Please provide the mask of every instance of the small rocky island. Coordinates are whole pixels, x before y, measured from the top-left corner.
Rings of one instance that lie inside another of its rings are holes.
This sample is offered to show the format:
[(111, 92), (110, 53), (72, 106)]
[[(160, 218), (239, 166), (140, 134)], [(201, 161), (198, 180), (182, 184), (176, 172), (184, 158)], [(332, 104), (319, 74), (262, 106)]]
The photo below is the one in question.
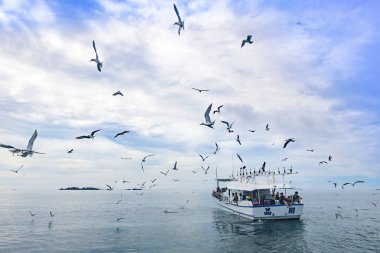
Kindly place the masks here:
[(100, 190), (99, 188), (91, 187), (81, 187), (83, 188), (75, 187), (68, 187), (66, 188), (61, 188), (58, 190)]

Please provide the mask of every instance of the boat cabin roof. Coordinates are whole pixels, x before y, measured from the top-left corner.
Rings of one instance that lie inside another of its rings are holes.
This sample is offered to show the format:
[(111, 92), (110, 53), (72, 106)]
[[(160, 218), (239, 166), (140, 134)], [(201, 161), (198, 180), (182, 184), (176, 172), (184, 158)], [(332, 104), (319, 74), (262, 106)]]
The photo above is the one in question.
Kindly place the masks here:
[(257, 190), (278, 188), (283, 189), (294, 189), (287, 184), (257, 184), (238, 182), (231, 182), (226, 185), (228, 189), (235, 190), (248, 191), (252, 191)]

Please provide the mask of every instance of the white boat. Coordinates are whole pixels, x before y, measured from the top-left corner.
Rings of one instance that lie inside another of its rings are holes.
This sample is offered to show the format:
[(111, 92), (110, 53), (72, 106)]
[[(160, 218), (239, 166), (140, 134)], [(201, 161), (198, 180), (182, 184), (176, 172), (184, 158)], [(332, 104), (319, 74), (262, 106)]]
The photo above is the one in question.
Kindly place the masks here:
[[(297, 174), (298, 172), (292, 174), (292, 170), (282, 173), (268, 172), (248, 173), (245, 168), (240, 170), (239, 178), (217, 179), (217, 189), (213, 191), (212, 196), (219, 207), (228, 212), (252, 220), (272, 220), (299, 219), (303, 213), (303, 209), (304, 205), (301, 198), (295, 188), (289, 186), (290, 184), (285, 183), (285, 176)], [(219, 188), (219, 182), (227, 183), (225, 188)], [(276, 182), (277, 177), (282, 177), (282, 182)]]

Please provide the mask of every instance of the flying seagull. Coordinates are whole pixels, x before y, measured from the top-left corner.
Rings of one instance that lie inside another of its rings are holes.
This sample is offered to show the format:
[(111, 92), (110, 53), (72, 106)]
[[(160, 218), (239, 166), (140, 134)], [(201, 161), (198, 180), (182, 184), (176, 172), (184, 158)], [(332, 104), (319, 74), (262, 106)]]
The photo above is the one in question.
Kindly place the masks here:
[(254, 133), (256, 130), (247, 130), (250, 132)]
[(215, 141), (216, 148), (214, 152), (215, 155), (220, 149), (217, 143)]
[(268, 123), (265, 128), (266, 131), (269, 131), (270, 130), (269, 125)]
[(332, 157), (333, 156), (329, 155), (328, 160), (331, 161), (332, 161)]
[(155, 155), (156, 154), (151, 154), (146, 156), (142, 159), (141, 164), (142, 171), (144, 171), (143, 163), (146, 162), (146, 158), (150, 157)]
[(219, 105), (221, 106), (218, 106), (217, 110), (214, 110), (213, 113), (214, 115), (217, 111), (217, 113), (220, 113), (220, 109), (224, 106), (223, 105)]
[(174, 25), (178, 25), (179, 29), (178, 27), (178, 34), (180, 35), (181, 28), (183, 31), (184, 29), (184, 20), (182, 21), (177, 8), (175, 4), (173, 4), (174, 8), (175, 11), (178, 18), (178, 21), (173, 24)]
[(244, 163), (243, 160), (239, 154), (237, 152), (237, 156), (242, 163)]
[(52, 212), (51, 210), (49, 214), (50, 214), (50, 217), (54, 217), (54, 214)]
[(236, 140), (239, 144), (240, 146), (241, 144), (241, 143), (239, 135), (238, 134)]
[(244, 43), (248, 43), (251, 44), (254, 42), (250, 39), (252, 39), (252, 35), (248, 35), (247, 38), (242, 41), (241, 48), (246, 44)]
[(92, 134), (88, 135), (84, 135), (76, 137), (75, 139), (94, 139), (95, 135), (95, 133), (96, 133), (102, 129), (97, 129), (99, 130), (96, 130), (90, 133)]
[(192, 89), (197, 91), (201, 93), (202, 92), (208, 92), (209, 90), (204, 89), (192, 88)]
[(285, 161), (289, 158), (283, 158), (282, 161)]
[(309, 149), (305, 151), (311, 152), (314, 152), (315, 149)]
[(119, 217), (115, 220), (118, 222), (123, 219), (125, 218)]
[(119, 137), (117, 136), (124, 135), (126, 133), (127, 133), (131, 132), (126, 130), (121, 132), (120, 132), (115, 135), (114, 138)]
[(325, 161), (320, 161), (319, 164), (319, 166), (324, 163), (327, 164), (327, 162)]
[(360, 183), (364, 183), (366, 182), (359, 180), (361, 181), (356, 181), (351, 185), (354, 186), (356, 185), (354, 184)]
[(178, 182), (180, 180), (176, 179), (172, 179), (174, 182)]
[(69, 150), (68, 149), (67, 153), (72, 153), (73, 151), (73, 149)]
[(201, 168), (203, 169), (206, 175), (209, 169), (210, 169), (210, 165), (205, 169), (202, 165)]
[(175, 170), (178, 170), (177, 165), (177, 161), (176, 161), (173, 168), (171, 169)]
[(31, 213), (33, 212), (29, 211), (30, 215), (33, 217), (37, 214), (35, 213)]
[(115, 188), (113, 188), (109, 185), (105, 185), (107, 186), (107, 190), (111, 191)]
[(160, 171), (160, 173), (166, 176), (168, 174), (169, 170), (167, 170), (166, 173)]
[(230, 132), (230, 133), (235, 131), (231, 130), (232, 127), (234, 123), (233, 121), (230, 125), (230, 123), (226, 121), (220, 121), (228, 126), (227, 127), (228, 132)]
[(344, 189), (344, 186), (347, 185), (352, 184), (350, 183), (345, 183), (342, 185), (342, 189)]
[(124, 96), (122, 92), (118, 91), (112, 94), (114, 96), (121, 95), (119, 96)]
[(125, 157), (121, 157), (121, 159), (127, 160), (131, 160), (133, 158)]
[(16, 173), (18, 173), (18, 171), (24, 166), (22, 165), (16, 170), (9, 170)]
[[(11, 153), (16, 154), (19, 156), (24, 157), (31, 156), (36, 153), (37, 154), (43, 154), (45, 153), (37, 152), (32, 150), (33, 148), (34, 141), (36, 140), (38, 134), (36, 129), (30, 138), (26, 149), (15, 148), (15, 147), (8, 145), (4, 144), (0, 144), (0, 147), (8, 149)], [(20, 153), (22, 154), (19, 154)]]
[(212, 104), (210, 104), (207, 109), (204, 115), (206, 122), (207, 123), (200, 123), (200, 125), (204, 125), (209, 127), (212, 128), (213, 128), (213, 126), (215, 122), (215, 119), (212, 123), (209, 115), (211, 110)]
[(342, 219), (343, 221), (343, 218), (341, 214), (339, 213), (335, 213), (335, 216), (337, 220), (338, 218), (338, 217)]
[(204, 157), (200, 154), (198, 155), (201, 157), (202, 161), (205, 161), (209, 156)]
[(101, 72), (102, 64), (104, 62), (100, 62), (99, 59), (97, 51), (95, 44), (95, 42), (93, 39), (93, 47), (95, 51), (96, 54), (96, 58), (95, 59), (91, 59), (90, 62), (92, 61), (96, 62), (97, 66), (97, 68), (99, 71), (100, 72)]
[(373, 207), (377, 207), (377, 204), (373, 203), (375, 202), (367, 201), (369, 203), (373, 205), (375, 206)]
[(292, 138), (285, 140), (285, 142), (283, 148), (287, 148), (285, 147), (291, 142), (295, 142), (294, 138)]

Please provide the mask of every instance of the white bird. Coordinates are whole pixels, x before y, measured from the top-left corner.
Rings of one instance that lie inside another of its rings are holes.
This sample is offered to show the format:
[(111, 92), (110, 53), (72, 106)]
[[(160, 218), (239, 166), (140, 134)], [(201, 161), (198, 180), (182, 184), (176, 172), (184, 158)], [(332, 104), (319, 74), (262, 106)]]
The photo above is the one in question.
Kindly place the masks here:
[(270, 124), (267, 124), (265, 130), (268, 131), (270, 130), (269, 125)]
[(237, 152), (237, 156), (242, 163), (244, 163), (243, 160), (239, 154)]
[(248, 43), (251, 44), (254, 42), (250, 39), (252, 39), (252, 35), (248, 35), (247, 38), (242, 41), (241, 48), (246, 44), (244, 43)]
[(90, 62), (92, 61), (96, 62), (97, 66), (97, 68), (99, 71), (100, 72), (101, 72), (102, 64), (104, 62), (100, 62), (99, 59), (97, 51), (95, 44), (95, 42), (93, 39), (93, 47), (95, 51), (96, 54), (96, 58), (95, 59), (91, 59)]
[(119, 96), (124, 96), (122, 92), (118, 91), (112, 94), (114, 96), (121, 95)]
[(180, 16), (177, 8), (175, 4), (173, 4), (174, 8), (175, 11), (178, 18), (178, 21), (173, 24), (174, 25), (178, 25), (179, 29), (178, 27), (178, 34), (180, 35), (181, 28), (183, 31), (184, 29), (184, 19), (183, 22)]
[(175, 170), (178, 170), (177, 165), (177, 161), (176, 161), (173, 168), (171, 169)]
[(206, 175), (209, 169), (210, 169), (210, 165), (205, 169), (202, 165), (201, 168), (203, 169)]
[(209, 156), (204, 157), (200, 154), (198, 155), (201, 157), (202, 161), (205, 161)]
[(22, 165), (16, 170), (9, 170), (16, 173), (18, 173), (18, 171), (24, 166)]
[(160, 173), (166, 176), (168, 174), (169, 170), (167, 170), (166, 173), (160, 171)]
[(204, 115), (206, 123), (200, 123), (200, 125), (204, 125), (209, 127), (212, 128), (213, 128), (213, 126), (215, 122), (215, 119), (212, 123), (209, 115), (211, 110), (212, 104), (210, 104), (207, 109)]
[(102, 129), (97, 129), (99, 130), (96, 130), (90, 133), (92, 134), (88, 135), (84, 135), (76, 137), (75, 139), (94, 139), (95, 135), (95, 133), (96, 133)]
[(240, 146), (241, 144), (241, 143), (239, 135), (238, 134), (236, 140), (239, 144)]
[(217, 110), (215, 110), (214, 109), (213, 114), (218, 113), (220, 113), (220, 109), (224, 106), (223, 105), (219, 105), (221, 106), (218, 106)]
[(52, 212), (51, 210), (49, 214), (50, 214), (50, 217), (54, 217), (54, 214)]
[(33, 212), (29, 211), (30, 215), (33, 217), (37, 214), (35, 213), (31, 213)]
[(215, 155), (220, 149), (217, 143), (215, 141), (216, 148), (214, 152)]
[(228, 126), (227, 127), (228, 132), (230, 132), (230, 133), (235, 131), (231, 130), (232, 127), (234, 123), (233, 121), (230, 125), (230, 123), (226, 121), (220, 121)]
[[(31, 156), (36, 153), (37, 154), (43, 154), (45, 153), (37, 152), (32, 150), (33, 148), (34, 141), (35, 141), (38, 135), (37, 130), (35, 130), (33, 134), (29, 140), (27, 147), (24, 149), (16, 148), (12, 146), (4, 144), (0, 144), (0, 147), (9, 149), (10, 152), (19, 156), (24, 157)], [(20, 153), (22, 154), (19, 154)]]
[(131, 131), (126, 130), (121, 132), (120, 132), (115, 135), (114, 138), (118, 137), (119, 136), (123, 135), (130, 132)]
[(142, 171), (144, 171), (143, 163), (146, 162), (146, 158), (150, 157), (155, 155), (156, 154), (151, 154), (146, 156), (142, 159), (141, 164)]

